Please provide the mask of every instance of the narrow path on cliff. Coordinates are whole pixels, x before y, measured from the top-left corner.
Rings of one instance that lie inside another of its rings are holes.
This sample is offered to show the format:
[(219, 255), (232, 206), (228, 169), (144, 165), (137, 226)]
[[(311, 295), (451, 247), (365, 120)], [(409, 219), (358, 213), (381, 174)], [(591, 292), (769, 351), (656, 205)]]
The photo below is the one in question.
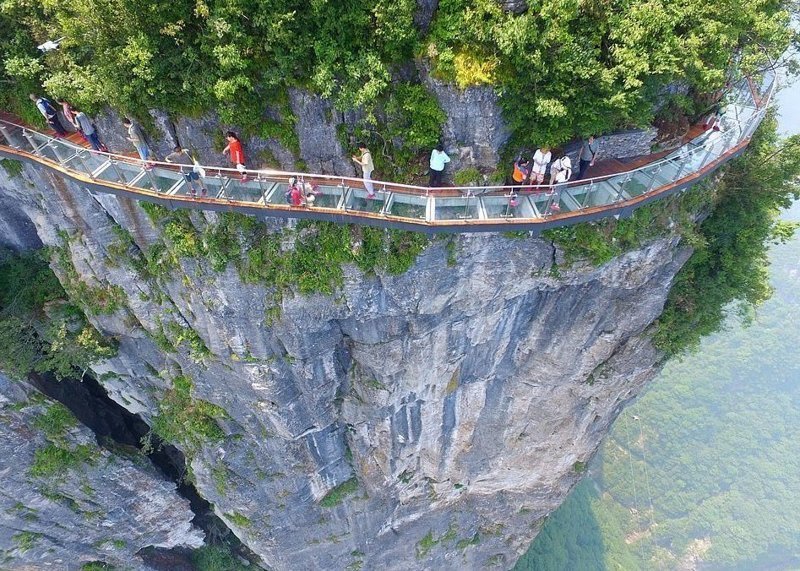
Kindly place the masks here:
[[(167, 207), (225, 211), (232, 210), (253, 215), (286, 218), (305, 218), (429, 232), (462, 232), (527, 230), (536, 231), (614, 216), (629, 216), (636, 208), (689, 187), (742, 152), (764, 116), (775, 87), (775, 73), (768, 72), (758, 86), (744, 78), (732, 87), (718, 116), (719, 129), (703, 129), (683, 145), (652, 162), (629, 170), (551, 186), (487, 186), (432, 188), (327, 175), (273, 171), (242, 171), (214, 166), (198, 167), (208, 196), (194, 197), (187, 193), (187, 180), (172, 163), (144, 162), (127, 156), (91, 151), (82, 146), (38, 132), (0, 117), (0, 155), (41, 164), (78, 182), (87, 189), (161, 204)], [(297, 184), (305, 199), (299, 204), (286, 202)]]

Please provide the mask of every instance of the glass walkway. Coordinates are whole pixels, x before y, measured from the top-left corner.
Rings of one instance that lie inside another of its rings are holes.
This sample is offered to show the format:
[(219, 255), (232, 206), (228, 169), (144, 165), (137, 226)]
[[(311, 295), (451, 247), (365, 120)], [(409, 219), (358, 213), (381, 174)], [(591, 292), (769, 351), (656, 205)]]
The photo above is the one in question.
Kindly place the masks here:
[[(354, 178), (265, 170), (250, 170), (246, 181), (237, 170), (204, 165), (206, 196), (193, 198), (177, 165), (152, 161), (148, 169), (142, 161), (126, 156), (93, 151), (64, 139), (55, 138), (0, 118), (0, 152), (1, 156), (34, 162), (67, 176), (92, 192), (105, 192), (161, 204), (168, 207), (240, 212), (251, 215), (290, 218), (306, 218), (430, 232), (462, 232), (524, 230), (536, 231), (611, 216), (629, 216), (637, 207), (686, 188), (744, 150), (765, 113), (776, 84), (773, 71), (757, 82), (742, 80), (731, 88), (721, 104), (720, 130), (709, 129), (658, 160), (629, 171), (550, 186), (491, 186), (432, 188), (373, 180), (376, 196), (369, 198), (360, 178)], [(314, 184), (315, 198), (312, 205), (292, 206), (285, 197), (291, 179)]]

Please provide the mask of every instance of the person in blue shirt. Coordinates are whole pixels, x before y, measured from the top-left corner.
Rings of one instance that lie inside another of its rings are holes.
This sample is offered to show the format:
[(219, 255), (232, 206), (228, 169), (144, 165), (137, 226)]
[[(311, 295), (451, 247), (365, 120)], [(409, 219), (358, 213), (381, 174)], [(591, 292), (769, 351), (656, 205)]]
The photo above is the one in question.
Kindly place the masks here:
[(429, 187), (437, 187), (442, 185), (444, 169), (446, 164), (450, 162), (450, 158), (444, 151), (443, 144), (438, 144), (432, 151), (430, 158), (430, 172)]

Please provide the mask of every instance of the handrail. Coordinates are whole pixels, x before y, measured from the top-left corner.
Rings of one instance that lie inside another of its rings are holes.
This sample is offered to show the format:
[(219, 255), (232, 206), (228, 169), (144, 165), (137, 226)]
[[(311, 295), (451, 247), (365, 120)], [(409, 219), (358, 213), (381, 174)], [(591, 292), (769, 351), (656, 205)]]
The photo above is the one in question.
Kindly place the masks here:
[[(373, 187), (380, 196), (379, 208), (351, 204), (362, 200), (365, 187), (362, 178), (264, 169), (246, 171), (250, 181), (240, 181), (241, 171), (229, 167), (203, 166), (209, 186), (220, 185), (216, 197), (191, 199), (196, 208), (211, 208), (214, 204), (282, 217), (330, 218), (337, 214), (342, 221), (373, 224), (382, 219), (401, 227), (462, 229), (468, 226), (478, 226), (491, 230), (501, 227), (553, 226), (610, 215), (622, 214), (664, 193), (694, 182), (742, 150), (762, 118), (774, 92), (776, 82), (773, 74), (765, 97), (757, 97), (748, 78), (739, 82), (722, 116), (725, 127), (720, 135), (707, 131), (660, 159), (627, 171), (553, 185), (495, 185), (434, 188), (373, 180)], [(0, 131), (8, 143), (0, 148), (50, 166), (101, 191), (116, 192), (123, 191), (146, 199), (187, 206), (187, 200), (177, 194), (185, 185), (175, 163), (142, 160), (123, 155), (91, 150), (62, 139), (57, 139), (11, 121), (0, 119)], [(320, 193), (336, 204), (290, 207), (283, 201), (272, 201), (279, 185), (288, 185), (289, 177), (321, 184), (325, 189)], [(414, 217), (392, 211), (393, 202), (418, 207)], [(508, 205), (497, 212), (497, 205), (486, 200), (507, 199)], [(119, 165), (133, 165), (139, 170), (133, 173), (123, 173)], [(163, 189), (157, 182), (162, 178), (175, 183)], [(524, 203), (517, 214), (518, 201)], [(463, 215), (453, 211), (463, 207)]]

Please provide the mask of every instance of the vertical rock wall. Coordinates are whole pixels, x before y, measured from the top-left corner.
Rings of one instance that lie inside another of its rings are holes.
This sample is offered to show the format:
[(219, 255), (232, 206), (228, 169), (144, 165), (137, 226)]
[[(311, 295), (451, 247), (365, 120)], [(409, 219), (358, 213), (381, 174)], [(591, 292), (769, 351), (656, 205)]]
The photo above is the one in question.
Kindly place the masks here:
[[(204, 535), (190, 523), (193, 517), (187, 501), (176, 493), (175, 484), (166, 480), (132, 454), (130, 458), (99, 448), (90, 430), (77, 424), (67, 411), (66, 418), (73, 420), (62, 427), (57, 422), (41, 422), (57, 405), (28, 386), (0, 375), (0, 526), (0, 569), (78, 569), (83, 562), (102, 561), (128, 569), (146, 569), (136, 552), (145, 547), (200, 547)], [(72, 457), (82, 459), (72, 463)]]
[[(191, 379), (191, 398), (216, 405), (224, 438), (201, 439), (188, 451), (198, 490), (244, 542), (274, 569), (475, 569), (493, 565), (509, 567), (532, 540), (544, 517), (561, 502), (620, 410), (654, 374), (660, 357), (648, 340), (648, 328), (661, 311), (673, 277), (690, 253), (669, 236), (599, 267), (556, 267), (560, 252), (546, 240), (484, 234), (434, 241), (405, 275), (368, 275), (347, 266), (343, 285), (332, 296), (284, 294), (278, 303), (270, 285), (244, 283), (232, 265), (217, 273), (203, 259), (183, 259), (166, 277), (142, 277), (113, 247), (120, 226), (143, 252), (166, 237), (135, 202), (90, 192), (31, 166), (17, 180), (0, 175), (0, 193), (18, 200), (45, 244), (64, 246), (57, 231), (67, 232), (69, 255), (80, 279), (94, 287), (118, 287), (126, 295), (123, 309), (91, 317), (98, 329), (119, 342), (118, 356), (97, 366), (113, 399), (152, 421), (180, 376)], [(191, 213), (191, 223), (200, 231), (216, 223), (216, 214)], [(209, 352), (198, 354), (179, 336), (195, 334)], [(174, 350), (156, 341), (166, 335)]]

